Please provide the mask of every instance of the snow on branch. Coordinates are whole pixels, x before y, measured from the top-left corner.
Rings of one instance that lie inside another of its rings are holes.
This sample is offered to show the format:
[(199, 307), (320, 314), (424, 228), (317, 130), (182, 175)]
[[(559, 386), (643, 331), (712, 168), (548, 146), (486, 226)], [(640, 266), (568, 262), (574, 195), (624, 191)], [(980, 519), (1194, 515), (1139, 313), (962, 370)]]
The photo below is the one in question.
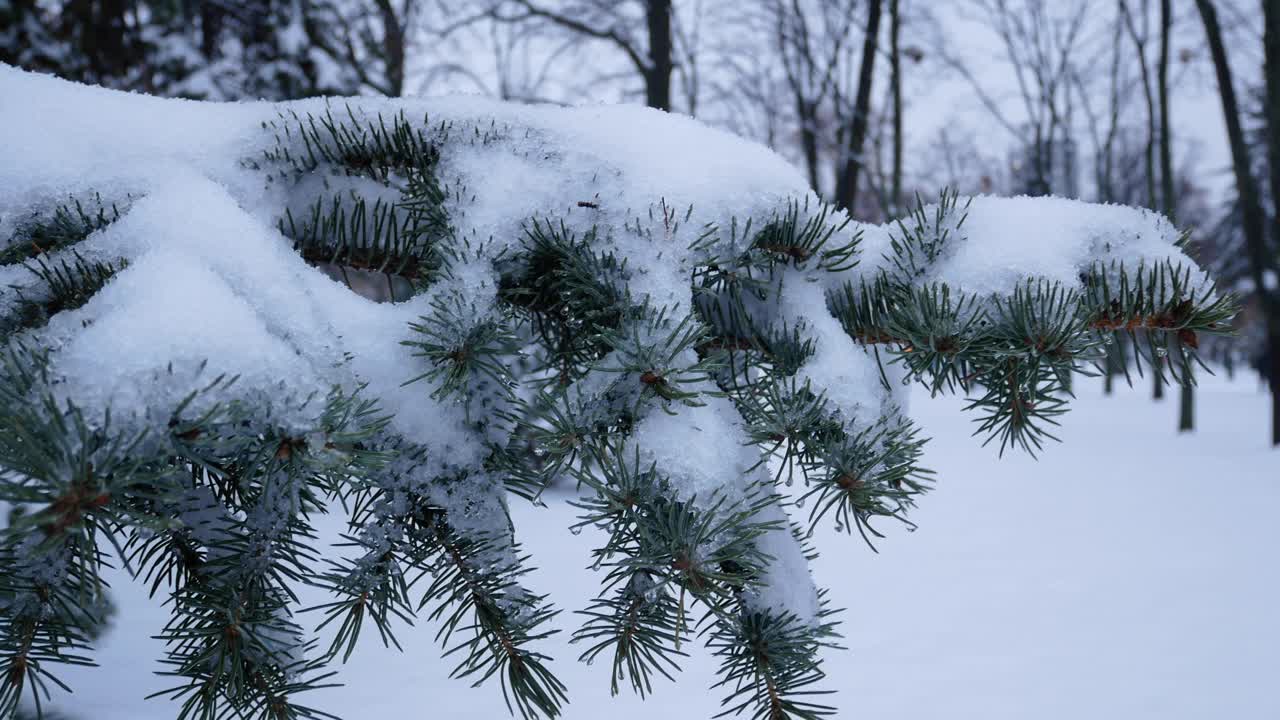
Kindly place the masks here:
[[(802, 176), (772, 152), (689, 120), (639, 108), (544, 108), (465, 99), (219, 104), (167, 101), (88, 88), (0, 67), (0, 334), (0, 499), (22, 508), (0, 538), (0, 714), (49, 696), (57, 663), (89, 661), (105, 591), (99, 579), (106, 554), (123, 552), (133, 573), (171, 601), (164, 663), (177, 713), (265, 717), (326, 717), (297, 698), (327, 682), (332, 664), (358, 659), (362, 627), (398, 646), (397, 630), (421, 613), (436, 624), (461, 678), (497, 680), (513, 711), (529, 718), (557, 716), (568, 695), (538, 643), (567, 620), (525, 580), (530, 568), (506, 509), (511, 494), (541, 503), (552, 485), (577, 486), (575, 533), (588, 529), (603, 588), (574, 635), (585, 660), (610, 659), (610, 683), (648, 694), (655, 673), (670, 677), (700, 637), (720, 659), (726, 712), (809, 719), (834, 712), (811, 694), (824, 678), (818, 652), (835, 644), (834, 612), (809, 574), (807, 536), (821, 522), (871, 541), (878, 518), (902, 519), (934, 476), (920, 465), (924, 442), (908, 415), (906, 385), (967, 394), (982, 434), (1004, 447), (1038, 448), (1069, 401), (1069, 375), (1089, 370), (1115, 332), (1131, 333), (1154, 370), (1189, 380), (1199, 334), (1225, 332), (1235, 308), (1182, 251), (1174, 227), (1152, 212), (1049, 198), (942, 198), (885, 227), (857, 224), (811, 195)], [(342, 547), (317, 548), (313, 517), (338, 506), (349, 513)], [(308, 627), (295, 598), (299, 585), (322, 587), (331, 597)]]

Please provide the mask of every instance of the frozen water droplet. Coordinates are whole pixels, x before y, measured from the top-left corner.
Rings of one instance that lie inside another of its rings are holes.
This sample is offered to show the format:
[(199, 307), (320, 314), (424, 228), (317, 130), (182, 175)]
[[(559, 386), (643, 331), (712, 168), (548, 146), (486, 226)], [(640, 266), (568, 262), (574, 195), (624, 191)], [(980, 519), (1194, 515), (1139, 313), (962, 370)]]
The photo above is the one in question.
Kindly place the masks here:
[(1154, 350), (1157, 356), (1163, 358), (1167, 356), (1168, 352), (1166, 348), (1162, 347), (1158, 347)]
[(801, 497), (796, 502), (796, 506), (799, 508), (803, 508), (805, 504), (805, 498)]
[(574, 525), (570, 528), (570, 532), (576, 536), (581, 534), (582, 530), (581, 526)]
[(835, 525), (835, 531), (838, 532), (843, 532), (844, 530), (844, 526), (841, 522), (837, 521)]
[(789, 477), (788, 477), (785, 482), (785, 486), (789, 487), (793, 486), (794, 482), (793, 478)]

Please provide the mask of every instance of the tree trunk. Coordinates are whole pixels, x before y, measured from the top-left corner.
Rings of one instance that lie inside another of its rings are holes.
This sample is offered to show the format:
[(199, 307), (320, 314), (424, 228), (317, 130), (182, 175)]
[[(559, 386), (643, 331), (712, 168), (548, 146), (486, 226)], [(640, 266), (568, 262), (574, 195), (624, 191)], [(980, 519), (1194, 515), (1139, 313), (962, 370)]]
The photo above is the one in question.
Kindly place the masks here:
[(391, 4), (391, 0), (377, 0), (376, 4), (383, 27), (383, 53), (384, 57), (387, 95), (391, 97), (399, 97), (403, 95), (405, 68), (405, 29)]
[(857, 91), (842, 166), (837, 175), (836, 202), (839, 206), (852, 213), (855, 208), (861, 162), (862, 149), (869, 124), (869, 108), (882, 4), (882, 0), (870, 0), (870, 13), (863, 46)]
[(891, 202), (894, 217), (902, 213), (903, 136), (902, 83), (901, 76), (900, 25), (899, 0), (890, 0), (889, 8), (890, 18), (890, 51), (893, 115)]
[[(1145, 52), (1147, 39), (1145, 35), (1139, 35), (1136, 22), (1125, 5), (1125, 16), (1137, 54), (1146, 106), (1147, 134), (1145, 148), (1145, 160), (1147, 199), (1147, 207), (1155, 211), (1159, 206), (1156, 190), (1156, 166), (1155, 157), (1157, 113), (1150, 74)], [(1165, 364), (1163, 358), (1152, 356), (1152, 396), (1155, 401), (1163, 400), (1165, 383), (1163, 373)], [(1144, 26), (1146, 21), (1146, 8), (1144, 4)]]
[(666, 111), (671, 110), (671, 78), (674, 67), (672, 52), (673, 46), (671, 23), (672, 23), (672, 0), (648, 0), (646, 13), (649, 42), (649, 66), (645, 72), (646, 104), (651, 107)]
[[(1271, 271), (1280, 276), (1280, 260), (1276, 255), (1280, 250), (1280, 165), (1280, 0), (1263, 0), (1264, 20), (1264, 74), (1266, 81), (1267, 143), (1273, 213), (1271, 219), (1272, 252), (1268, 255), (1260, 237), (1259, 256), (1271, 259)], [(1260, 285), (1260, 292), (1267, 301), (1263, 308), (1268, 314), (1269, 382), (1272, 401), (1272, 444), (1280, 447), (1280, 287), (1267, 288)]]
[(80, 57), (85, 61), (85, 68), (71, 79), (111, 87), (118, 86), (130, 64), (126, 51), (126, 36), (125, 3), (121, 0), (73, 0), (60, 9), (60, 22), (64, 24), (63, 31), (75, 39)]
[[(1145, 148), (1146, 180), (1149, 208), (1155, 210), (1159, 207), (1156, 191), (1156, 174), (1155, 151), (1157, 113), (1149, 69), (1145, 56), (1146, 37), (1139, 34), (1136, 22), (1126, 3), (1122, 1), (1121, 8), (1125, 23), (1136, 49), (1147, 112), (1147, 140)], [(1145, 22), (1145, 5), (1144, 7), (1144, 24)]]
[(796, 97), (796, 110), (799, 123), (800, 140), (810, 186), (815, 194), (821, 195), (819, 172), (819, 163), (816, 122), (817, 124), (816, 109), (811, 106), (798, 91)]
[(206, 62), (211, 63), (218, 58), (220, 53), (219, 42), (225, 12), (222, 7), (212, 3), (201, 3), (198, 8), (201, 36), (201, 52)]
[[(1172, 20), (1171, 0), (1161, 0), (1160, 13), (1160, 44), (1156, 75), (1159, 106), (1159, 148), (1162, 206), (1162, 211), (1170, 221), (1176, 223), (1176, 210), (1177, 200), (1171, 150), (1172, 139), (1169, 119), (1170, 105), (1168, 85), (1169, 56)], [(1183, 432), (1194, 430), (1194, 387), (1189, 376), (1180, 383), (1178, 431)]]
[[(1231, 72), (1214, 6), (1210, 0), (1195, 0), (1202, 19), (1216, 74), (1232, 158), (1232, 162), (1242, 213), (1242, 223), (1252, 278), (1260, 298), (1268, 333), (1268, 352), (1273, 373), (1280, 369), (1280, 308), (1275, 293), (1267, 290), (1263, 277), (1273, 260), (1267, 252), (1263, 213), (1257, 184), (1249, 166), (1249, 155), (1240, 120), (1239, 109), (1232, 82)], [(1276, 104), (1280, 102), (1280, 79), (1272, 69), (1280, 62), (1279, 32), (1280, 12), (1274, 0), (1264, 0), (1266, 23), (1264, 30), (1267, 72), (1267, 107), (1269, 117), (1280, 117)], [(1272, 409), (1272, 443), (1280, 446), (1280, 396), (1277, 392), (1278, 381), (1271, 382)], [(1273, 121), (1268, 123), (1268, 149), (1274, 167), (1280, 154), (1280, 125)]]
[(1176, 221), (1176, 206), (1177, 202), (1174, 173), (1172, 165), (1171, 134), (1169, 118), (1170, 105), (1168, 86), (1169, 54), (1172, 19), (1171, 0), (1161, 0), (1161, 30), (1159, 55), (1157, 69), (1157, 85), (1159, 101), (1159, 147), (1163, 209), (1164, 214), (1172, 221)]

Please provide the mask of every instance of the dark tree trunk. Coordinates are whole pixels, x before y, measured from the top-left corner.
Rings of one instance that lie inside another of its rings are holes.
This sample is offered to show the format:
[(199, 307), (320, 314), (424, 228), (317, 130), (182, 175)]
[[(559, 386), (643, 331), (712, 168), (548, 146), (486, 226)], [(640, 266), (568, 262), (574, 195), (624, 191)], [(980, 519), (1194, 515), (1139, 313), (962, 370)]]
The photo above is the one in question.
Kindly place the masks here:
[(836, 203), (851, 213), (855, 208), (861, 164), (862, 149), (869, 125), (869, 109), (882, 5), (882, 0), (870, 0), (870, 11), (862, 53), (857, 91), (842, 166), (837, 174)]
[[(1280, 274), (1280, 221), (1280, 133), (1280, 0), (1263, 0), (1264, 18), (1264, 74), (1266, 81), (1267, 143), (1273, 213), (1270, 224), (1272, 245), (1271, 254), (1267, 254), (1259, 242), (1259, 256), (1271, 258), (1271, 272)], [(1261, 291), (1268, 302), (1263, 306), (1267, 313), (1268, 327), (1269, 381), (1272, 400), (1272, 444), (1280, 447), (1280, 288), (1264, 288)]]
[(1156, 167), (1155, 156), (1157, 113), (1155, 98), (1153, 93), (1150, 72), (1145, 54), (1147, 38), (1139, 34), (1137, 24), (1126, 3), (1122, 2), (1121, 6), (1125, 22), (1136, 51), (1146, 106), (1147, 138), (1145, 149), (1146, 181), (1149, 208), (1155, 210), (1159, 208), (1156, 187)]
[(219, 56), (219, 41), (223, 25), (224, 11), (222, 7), (214, 3), (200, 3), (198, 11), (200, 20), (201, 40), (201, 52), (207, 61), (214, 61)]
[[(1240, 121), (1239, 108), (1232, 83), (1232, 75), (1215, 9), (1210, 0), (1195, 0), (1204, 25), (1217, 80), (1232, 157), (1232, 164), (1241, 205), (1242, 223), (1252, 278), (1259, 295), (1268, 332), (1267, 350), (1273, 375), (1271, 384), (1272, 412), (1272, 443), (1280, 446), (1280, 396), (1277, 392), (1280, 376), (1274, 374), (1280, 371), (1280, 309), (1275, 292), (1268, 292), (1264, 280), (1266, 270), (1271, 268), (1275, 260), (1267, 252), (1264, 218), (1257, 185), (1250, 168), (1248, 151)], [(1280, 26), (1280, 10), (1274, 0), (1264, 0), (1266, 66), (1269, 126), (1268, 147), (1273, 166), (1277, 166), (1276, 159), (1280, 159), (1280, 125), (1270, 118), (1280, 118), (1280, 77), (1276, 77), (1280, 69), (1272, 71), (1280, 62)]]
[(818, 142), (816, 125), (817, 121), (817, 115), (816, 108), (797, 92), (796, 103), (797, 114), (800, 124), (800, 139), (810, 186), (816, 194), (821, 194), (819, 172)]
[(649, 42), (649, 66), (645, 71), (646, 102), (648, 106), (666, 111), (671, 110), (671, 77), (674, 69), (672, 31), (672, 0), (647, 0), (647, 9), (646, 13)]
[(900, 23), (899, 0), (890, 0), (889, 10), (890, 16), (890, 51), (893, 115), (893, 146), (891, 200), (894, 215), (900, 214), (902, 210), (903, 125), (900, 38)]
[(1169, 116), (1170, 107), (1168, 81), (1170, 40), (1172, 20), (1171, 0), (1161, 0), (1161, 27), (1160, 46), (1157, 69), (1157, 84), (1159, 104), (1159, 153), (1160, 159), (1163, 212), (1171, 221), (1175, 221), (1177, 200), (1172, 162), (1171, 135)]
[[(1169, 55), (1172, 23), (1171, 0), (1161, 0), (1160, 13), (1160, 44), (1156, 75), (1159, 109), (1159, 146), (1162, 210), (1171, 222), (1176, 222), (1176, 210), (1177, 200), (1171, 150), (1172, 139), (1169, 119), (1170, 105), (1168, 86)], [(1194, 386), (1188, 376), (1179, 385), (1179, 411), (1178, 428), (1180, 432), (1194, 430)]]
[(72, 0), (61, 11), (62, 32), (73, 38), (85, 63), (83, 70), (72, 79), (109, 86), (117, 86), (129, 64), (129, 59), (126, 55), (126, 4), (124, 0)]
[(383, 49), (386, 79), (386, 95), (393, 97), (399, 97), (403, 95), (405, 61), (405, 31), (391, 4), (391, 0), (377, 0), (377, 7), (383, 26)]

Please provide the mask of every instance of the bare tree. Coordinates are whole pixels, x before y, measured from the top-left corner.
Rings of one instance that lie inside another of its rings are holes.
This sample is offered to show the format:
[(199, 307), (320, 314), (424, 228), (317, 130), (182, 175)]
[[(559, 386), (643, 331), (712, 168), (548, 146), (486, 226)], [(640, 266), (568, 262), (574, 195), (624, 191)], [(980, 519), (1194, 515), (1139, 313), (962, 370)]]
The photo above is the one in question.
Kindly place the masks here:
[(1270, 259), (1269, 273), (1273, 283), (1270, 287), (1265, 284), (1266, 273), (1264, 269), (1258, 292), (1263, 295), (1268, 323), (1268, 340), (1269, 378), (1272, 400), (1273, 445), (1280, 445), (1280, 3), (1275, 0), (1263, 0), (1264, 24), (1264, 55), (1266, 138), (1270, 174), (1271, 208), (1271, 253), (1267, 253), (1260, 243), (1258, 249), (1259, 262)]
[(1013, 115), (1001, 104), (985, 82), (976, 75), (963, 60), (949, 53), (943, 52), (943, 60), (964, 79), (995, 121), (1006, 130), (1029, 152), (1030, 172), (1022, 191), (1032, 195), (1050, 193), (1054, 169), (1055, 149), (1068, 131), (1066, 106), (1075, 74), (1073, 62), (1082, 42), (1085, 26), (1094, 5), (1090, 0), (1068, 3), (1048, 3), (1041, 0), (969, 0), (968, 6), (978, 11), (980, 20), (995, 32), (1001, 43), (1005, 60), (1016, 82), (1021, 117)]
[[(1155, 158), (1157, 111), (1155, 97), (1152, 86), (1152, 79), (1147, 56), (1147, 47), (1149, 36), (1148, 20), (1149, 14), (1148, 2), (1144, 0), (1140, 9), (1141, 15), (1141, 27), (1138, 23), (1126, 0), (1120, 0), (1121, 16), (1134, 47), (1140, 70), (1140, 78), (1146, 105), (1147, 136), (1146, 147), (1147, 179), (1147, 207), (1155, 210), (1159, 207), (1156, 190), (1156, 163)], [(1157, 397), (1161, 396), (1160, 385), (1157, 380)]]
[(856, 95), (847, 129), (841, 126), (841, 133), (847, 136), (847, 145), (840, 157), (840, 167), (838, 171), (835, 198), (837, 205), (851, 212), (855, 209), (858, 192), (858, 181), (863, 165), (863, 148), (869, 124), (870, 100), (877, 49), (879, 26), (882, 13), (882, 0), (870, 0), (868, 20), (864, 36)]
[[(622, 52), (627, 61), (644, 82), (645, 105), (667, 111), (672, 109), (672, 76), (675, 69), (675, 12), (671, 0), (522, 0), (496, 0), (490, 3), (489, 14), (494, 20), (506, 23), (546, 23), (580, 40), (603, 42)], [(643, 37), (639, 37), (632, 29), (640, 24), (646, 29)]]
[[(1277, 258), (1267, 247), (1264, 214), (1257, 182), (1252, 173), (1230, 66), (1215, 6), (1210, 0), (1195, 0), (1203, 23), (1217, 79), (1231, 153), (1247, 254), (1250, 260), (1250, 272), (1264, 315), (1267, 335), (1266, 350), (1270, 365), (1272, 409), (1272, 444), (1280, 446), (1280, 365), (1280, 290), (1267, 285), (1268, 276), (1275, 277), (1277, 272)], [(1269, 125), (1268, 146), (1273, 174), (1280, 165), (1280, 107), (1276, 107), (1280, 100), (1280, 51), (1277, 25), (1280, 21), (1275, 2), (1264, 2), (1266, 17), (1265, 43)], [(1280, 184), (1273, 182), (1273, 193)]]
[(891, 99), (893, 120), (892, 167), (890, 201), (893, 215), (897, 215), (902, 209), (903, 137), (903, 116), (900, 42), (901, 20), (899, 0), (890, 0), (889, 6), (890, 24), (890, 67)]
[[(1140, 7), (1141, 21), (1140, 26), (1126, 0), (1118, 0), (1124, 25), (1133, 44), (1139, 68), (1139, 75), (1146, 106), (1145, 176), (1147, 189), (1145, 206), (1154, 210), (1159, 208), (1156, 187), (1156, 155), (1158, 114), (1152, 76), (1147, 57), (1147, 48), (1150, 35), (1149, 28), (1149, 0), (1143, 0)], [(1154, 400), (1162, 400), (1164, 396), (1164, 382), (1162, 374), (1157, 371), (1152, 373), (1152, 394)], [(1157, 359), (1152, 362), (1162, 362)]]
[[(1170, 46), (1173, 23), (1171, 0), (1160, 0), (1160, 42), (1156, 73), (1156, 80), (1159, 108), (1159, 147), (1162, 211), (1171, 222), (1177, 223), (1177, 198), (1172, 157), (1172, 134), (1170, 122), (1169, 65)], [(1178, 428), (1181, 433), (1194, 430), (1194, 388), (1189, 379), (1184, 379), (1179, 388), (1179, 411)]]
[(388, 96), (397, 97), (404, 94), (412, 30), (423, 5), (422, 0), (312, 0), (313, 12), (309, 14), (305, 28), (310, 42), (346, 73), (353, 75), (361, 87)]
[(815, 191), (821, 193), (821, 147), (827, 130), (823, 121), (824, 111), (838, 90), (840, 75), (846, 64), (846, 47), (855, 27), (857, 2), (853, 0), (837, 0), (815, 4), (798, 0), (763, 0), (764, 21), (772, 30), (774, 46), (790, 96), (802, 156), (810, 185)]

